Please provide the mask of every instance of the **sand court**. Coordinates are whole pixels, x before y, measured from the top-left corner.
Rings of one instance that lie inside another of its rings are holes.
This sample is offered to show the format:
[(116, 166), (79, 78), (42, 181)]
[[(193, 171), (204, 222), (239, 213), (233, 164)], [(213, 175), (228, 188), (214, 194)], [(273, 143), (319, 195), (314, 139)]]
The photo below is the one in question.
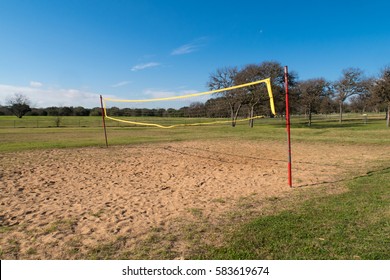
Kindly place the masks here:
[[(69, 243), (77, 241), (81, 252), (107, 242), (118, 236), (127, 236), (136, 244), (146, 232), (156, 228), (168, 229), (175, 226), (177, 219), (185, 220), (197, 211), (210, 220), (215, 220), (231, 209), (240, 198), (251, 196), (257, 199), (280, 196), (293, 191), (287, 185), (287, 148), (285, 143), (229, 140), (166, 143), (115, 147), (43, 150), (1, 154), (0, 159), (0, 185), (1, 193), (0, 214), (2, 230), (0, 243), (3, 253), (3, 259), (23, 258), (62, 259), (70, 256), (63, 250)], [(294, 143), (293, 148), (293, 181), (295, 186), (311, 188), (324, 183), (334, 181), (375, 164), (377, 158), (390, 158), (390, 153), (379, 147), (361, 147)]]

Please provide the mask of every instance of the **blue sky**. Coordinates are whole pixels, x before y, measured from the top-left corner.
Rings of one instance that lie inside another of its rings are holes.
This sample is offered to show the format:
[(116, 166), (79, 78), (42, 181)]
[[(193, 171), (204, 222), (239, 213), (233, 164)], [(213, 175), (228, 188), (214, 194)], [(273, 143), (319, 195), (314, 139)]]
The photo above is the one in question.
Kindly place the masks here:
[(368, 75), (377, 75), (382, 68), (390, 63), (390, 23), (388, 16), (390, 1), (341, 1), (287, 1), (283, 0), (275, 1), (211, 1), (180, 1), (162, 0), (136, 1), (30, 0), (0, 0), (0, 104), (5, 105), (7, 98), (17, 92), (26, 95), (35, 107), (61, 106), (99, 107), (99, 95), (129, 99), (176, 95), (207, 90), (206, 84), (210, 74), (220, 67), (231, 66), (241, 67), (251, 63), (274, 60), (297, 72), (301, 80), (322, 77), (332, 81), (340, 77), (342, 69), (359, 66)]

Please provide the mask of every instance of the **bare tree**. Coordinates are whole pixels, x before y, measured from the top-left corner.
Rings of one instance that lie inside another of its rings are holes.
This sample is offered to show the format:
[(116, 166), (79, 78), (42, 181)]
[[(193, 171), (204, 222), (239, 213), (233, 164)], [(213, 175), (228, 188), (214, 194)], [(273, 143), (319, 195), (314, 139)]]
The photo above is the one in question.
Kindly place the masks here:
[(19, 118), (22, 118), (26, 113), (31, 111), (29, 99), (24, 95), (20, 93), (15, 93), (13, 97), (9, 98), (8, 103), (10, 109), (13, 113), (15, 115)]
[(312, 114), (316, 109), (320, 107), (323, 98), (330, 95), (330, 90), (329, 83), (322, 78), (312, 79), (308, 80), (298, 83), (298, 88), (300, 93), (300, 97), (301, 103), (305, 108), (305, 112), (307, 112), (308, 116), (308, 125), (311, 126), (312, 122)]
[[(251, 64), (239, 71), (238, 71), (237, 67), (227, 67), (219, 69), (214, 73), (210, 75), (210, 79), (207, 85), (211, 90), (220, 89), (244, 83), (267, 78), (271, 78), (271, 85), (274, 96), (274, 101), (276, 108), (278, 108), (278, 114), (283, 115), (285, 111), (284, 88), (284, 68), (279, 62), (271, 61), (266, 61), (259, 64)], [(260, 86), (258, 87), (252, 87), (245, 89), (240, 89), (229, 91), (225, 91), (217, 95), (224, 98), (229, 109), (232, 121), (232, 125), (234, 128), (240, 110), (244, 104), (249, 106), (249, 116), (253, 116), (255, 107), (259, 108), (263, 102), (263, 98), (268, 99), (262, 93), (266, 93), (265, 86), (263, 91)], [(294, 87), (296, 83), (297, 76), (295, 72), (289, 72), (289, 82), (290, 92), (294, 93)], [(296, 101), (297, 94), (290, 94), (291, 100)], [(253, 125), (252, 121), (249, 125)]]
[[(266, 86), (263, 84), (259, 84), (261, 85), (256, 85), (247, 87), (240, 90), (245, 98), (244, 103), (248, 106), (249, 112), (248, 111), (249, 122), (249, 126), (253, 128), (254, 122), (254, 111), (256, 106), (265, 101), (269, 99)], [(245, 67), (239, 72), (237, 73), (236, 78), (236, 84), (241, 84), (248, 83), (267, 78), (269, 77), (260, 76), (262, 75), (260, 66), (254, 64), (250, 64)]]
[[(284, 76), (284, 68), (279, 62), (275, 61), (266, 61), (259, 64), (260, 76), (266, 78), (271, 78), (271, 85), (274, 97), (274, 101), (277, 114), (282, 115), (284, 114), (286, 109), (285, 104), (285, 99)], [(288, 75), (288, 79), (290, 95), (290, 104), (293, 110), (294, 108), (294, 104), (297, 104), (297, 95), (295, 91), (297, 76), (298, 76), (294, 71), (290, 71)]]
[(372, 110), (372, 108), (375, 104), (377, 100), (373, 94), (373, 87), (376, 79), (370, 78), (362, 80), (362, 86), (363, 90), (361, 94), (354, 96), (351, 98), (350, 107), (353, 111), (358, 112), (360, 112), (364, 114), (367, 110)]
[[(338, 106), (336, 102), (333, 99), (331, 95), (323, 97), (319, 106), (319, 112), (322, 114), (328, 114), (332, 113), (337, 112), (337, 108)], [(331, 92), (332, 96), (334, 94), (333, 89)]]
[(358, 68), (349, 68), (344, 70), (343, 71), (343, 75), (334, 85), (336, 92), (336, 99), (339, 105), (339, 122), (342, 123), (343, 109), (344, 104), (346, 100), (352, 96), (357, 95), (364, 93), (367, 89), (364, 82), (363, 71)]
[(386, 126), (389, 127), (390, 125), (390, 66), (386, 66), (381, 72), (381, 74), (380, 78), (375, 81), (373, 88), (373, 93), (376, 98), (381, 102), (386, 104), (387, 105), (386, 114)]
[[(235, 85), (235, 78), (238, 72), (237, 67), (227, 67), (223, 68), (219, 68), (215, 73), (210, 74), (209, 82), (207, 84), (210, 90), (222, 89), (225, 88), (230, 87)], [(243, 102), (243, 97), (240, 91), (234, 90), (224, 91), (216, 94), (222, 96), (229, 108), (231, 117), (232, 127), (235, 127), (238, 114), (242, 106)]]

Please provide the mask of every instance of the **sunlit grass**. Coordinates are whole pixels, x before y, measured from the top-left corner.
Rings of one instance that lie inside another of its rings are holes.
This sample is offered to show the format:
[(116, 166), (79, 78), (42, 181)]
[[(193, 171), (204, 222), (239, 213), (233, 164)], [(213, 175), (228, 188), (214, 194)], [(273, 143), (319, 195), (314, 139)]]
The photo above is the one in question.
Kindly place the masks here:
[(390, 168), (386, 169), (355, 179), (348, 183), (349, 191), (339, 195), (315, 198), (303, 203), (297, 202), (295, 209), (281, 212), (275, 215), (260, 217), (238, 228), (230, 237), (226, 237), (225, 244), (221, 246), (209, 246), (199, 254), (195, 254), (192, 258), (213, 259), (380, 259), (385, 260), (390, 258), (389, 248), (390, 244), (390, 197), (389, 193), (390, 181)]

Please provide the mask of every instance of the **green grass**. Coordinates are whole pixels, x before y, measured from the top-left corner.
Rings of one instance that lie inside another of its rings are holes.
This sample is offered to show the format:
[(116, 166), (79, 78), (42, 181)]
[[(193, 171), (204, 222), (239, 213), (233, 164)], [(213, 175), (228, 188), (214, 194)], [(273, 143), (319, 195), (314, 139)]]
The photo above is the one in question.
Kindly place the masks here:
[[(105, 141), (100, 117), (63, 117), (64, 126), (58, 127), (36, 127), (36, 123), (52, 122), (54, 117), (25, 117), (27, 122), (33, 124), (15, 128), (11, 125), (4, 124), (15, 121), (16, 117), (0, 116), (0, 152), (8, 152), (33, 149), (64, 148), (95, 146), (105, 146)], [(262, 140), (272, 140), (285, 141), (285, 122), (279, 118), (274, 119), (261, 119), (255, 121), (255, 127), (251, 129), (246, 123), (240, 123), (233, 129), (229, 124), (205, 126), (184, 127), (169, 129), (141, 127), (127, 127), (115, 122), (108, 122), (107, 134), (110, 145), (122, 145), (158, 142), (230, 138), (231, 139)], [(356, 144), (379, 144), (386, 145), (390, 144), (390, 129), (386, 128), (384, 120), (371, 120), (367, 125), (359, 120), (351, 121), (346, 120), (342, 125), (334, 121), (323, 120), (314, 122), (312, 127), (307, 127), (305, 118), (292, 118), (292, 141), (301, 141)]]
[(337, 195), (313, 198), (303, 203), (298, 203), (295, 209), (268, 216), (260, 217), (235, 229), (233, 234), (225, 237), (225, 242), (223, 246), (209, 246), (200, 253), (196, 254), (191, 258), (200, 259), (383, 259), (390, 259), (390, 167), (380, 171), (370, 173), (365, 176), (354, 179), (347, 184), (350, 191)]

